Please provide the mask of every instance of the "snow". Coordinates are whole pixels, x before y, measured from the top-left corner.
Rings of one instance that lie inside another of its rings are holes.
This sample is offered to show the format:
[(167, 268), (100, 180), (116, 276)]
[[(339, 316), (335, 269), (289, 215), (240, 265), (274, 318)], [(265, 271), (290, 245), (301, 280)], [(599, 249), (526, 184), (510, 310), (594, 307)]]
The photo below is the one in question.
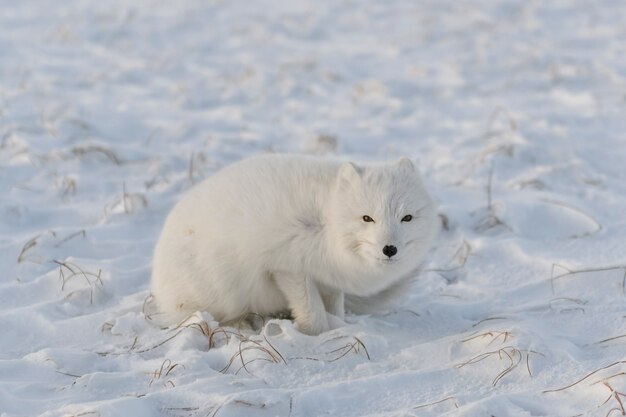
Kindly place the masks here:
[[(0, 270), (0, 416), (440, 416), (527, 416), (618, 415), (626, 388), (626, 310), (624, 284), (626, 265), (626, 106), (626, 7), (611, 1), (305, 1), (96, 1), (16, 1), (0, 9)], [(410, 295), (392, 311), (370, 316), (348, 315), (349, 325), (315, 337), (299, 334), (288, 320), (271, 320), (260, 333), (220, 328), (207, 313), (198, 313), (184, 327), (161, 329), (146, 304), (152, 251), (165, 215), (185, 190), (228, 163), (262, 152), (294, 152), (356, 160), (385, 160), (407, 155), (417, 161), (447, 223)]]

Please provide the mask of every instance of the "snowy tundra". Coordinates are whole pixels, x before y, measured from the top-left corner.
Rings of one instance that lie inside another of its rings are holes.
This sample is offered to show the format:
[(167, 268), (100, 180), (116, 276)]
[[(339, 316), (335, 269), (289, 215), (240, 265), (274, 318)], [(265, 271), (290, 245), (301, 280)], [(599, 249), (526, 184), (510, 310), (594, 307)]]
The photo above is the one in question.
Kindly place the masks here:
[(438, 223), (433, 202), (424, 187), (413, 163), (405, 157), (392, 164), (358, 166), (350, 162), (342, 163), (300, 156), (271, 155), (247, 159), (224, 169), (192, 189), (175, 207), (167, 219), (154, 254), (152, 282), (152, 292), (161, 311), (169, 317), (183, 318), (198, 310), (210, 312), (219, 322), (231, 322), (250, 313), (270, 315), (290, 310), (298, 329), (307, 334), (319, 334), (333, 327), (326, 312), (340, 318), (344, 317), (345, 293), (353, 309), (388, 300), (407, 286), (435, 237)]

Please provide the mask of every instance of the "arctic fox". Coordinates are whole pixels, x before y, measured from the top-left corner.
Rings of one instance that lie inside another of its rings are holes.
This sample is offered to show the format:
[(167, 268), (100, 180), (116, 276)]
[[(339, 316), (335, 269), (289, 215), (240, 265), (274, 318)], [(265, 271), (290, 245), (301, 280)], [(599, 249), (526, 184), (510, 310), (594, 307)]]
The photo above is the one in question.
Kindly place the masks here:
[(438, 229), (436, 210), (412, 162), (405, 158), (395, 163), (379, 165), (360, 165), (323, 160), (312, 157), (281, 155), (265, 155), (244, 160), (228, 166), (191, 189), (169, 214), (154, 252), (151, 290), (159, 310), (173, 319), (180, 319), (198, 310), (207, 311), (219, 322), (228, 323), (253, 312), (264, 316), (290, 311), (296, 326), (301, 332), (314, 335), (331, 329), (328, 313), (344, 319), (345, 304), (357, 311), (371, 302), (384, 301), (402, 291), (414, 276)]

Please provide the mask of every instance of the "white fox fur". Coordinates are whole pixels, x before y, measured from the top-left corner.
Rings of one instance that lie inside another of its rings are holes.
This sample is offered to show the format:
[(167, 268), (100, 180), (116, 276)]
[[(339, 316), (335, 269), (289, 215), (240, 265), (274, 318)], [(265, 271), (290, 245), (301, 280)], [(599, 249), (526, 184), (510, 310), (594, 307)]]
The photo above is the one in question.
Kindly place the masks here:
[[(198, 310), (207, 311), (220, 323), (230, 322), (252, 312), (265, 316), (290, 311), (299, 330), (309, 334), (318, 334), (330, 329), (328, 313), (344, 318), (344, 294), (354, 296), (349, 304), (355, 311), (378, 298), (384, 301), (402, 290), (414, 275), (437, 232), (438, 224), (435, 208), (412, 162), (405, 158), (393, 164), (362, 166), (301, 156), (267, 155), (244, 160), (224, 168), (189, 191), (168, 216), (154, 253), (151, 290), (159, 309), (173, 320), (184, 317)], [(384, 246), (395, 246), (397, 254), (383, 253)]]

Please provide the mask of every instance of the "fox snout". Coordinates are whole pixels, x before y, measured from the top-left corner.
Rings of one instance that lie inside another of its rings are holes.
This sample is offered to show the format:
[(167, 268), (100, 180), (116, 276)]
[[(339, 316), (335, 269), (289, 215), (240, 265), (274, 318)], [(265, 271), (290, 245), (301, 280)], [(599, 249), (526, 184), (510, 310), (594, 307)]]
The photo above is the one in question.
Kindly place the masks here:
[(382, 250), (383, 254), (389, 258), (390, 258), (397, 254), (397, 250), (396, 246), (390, 245), (385, 245)]

